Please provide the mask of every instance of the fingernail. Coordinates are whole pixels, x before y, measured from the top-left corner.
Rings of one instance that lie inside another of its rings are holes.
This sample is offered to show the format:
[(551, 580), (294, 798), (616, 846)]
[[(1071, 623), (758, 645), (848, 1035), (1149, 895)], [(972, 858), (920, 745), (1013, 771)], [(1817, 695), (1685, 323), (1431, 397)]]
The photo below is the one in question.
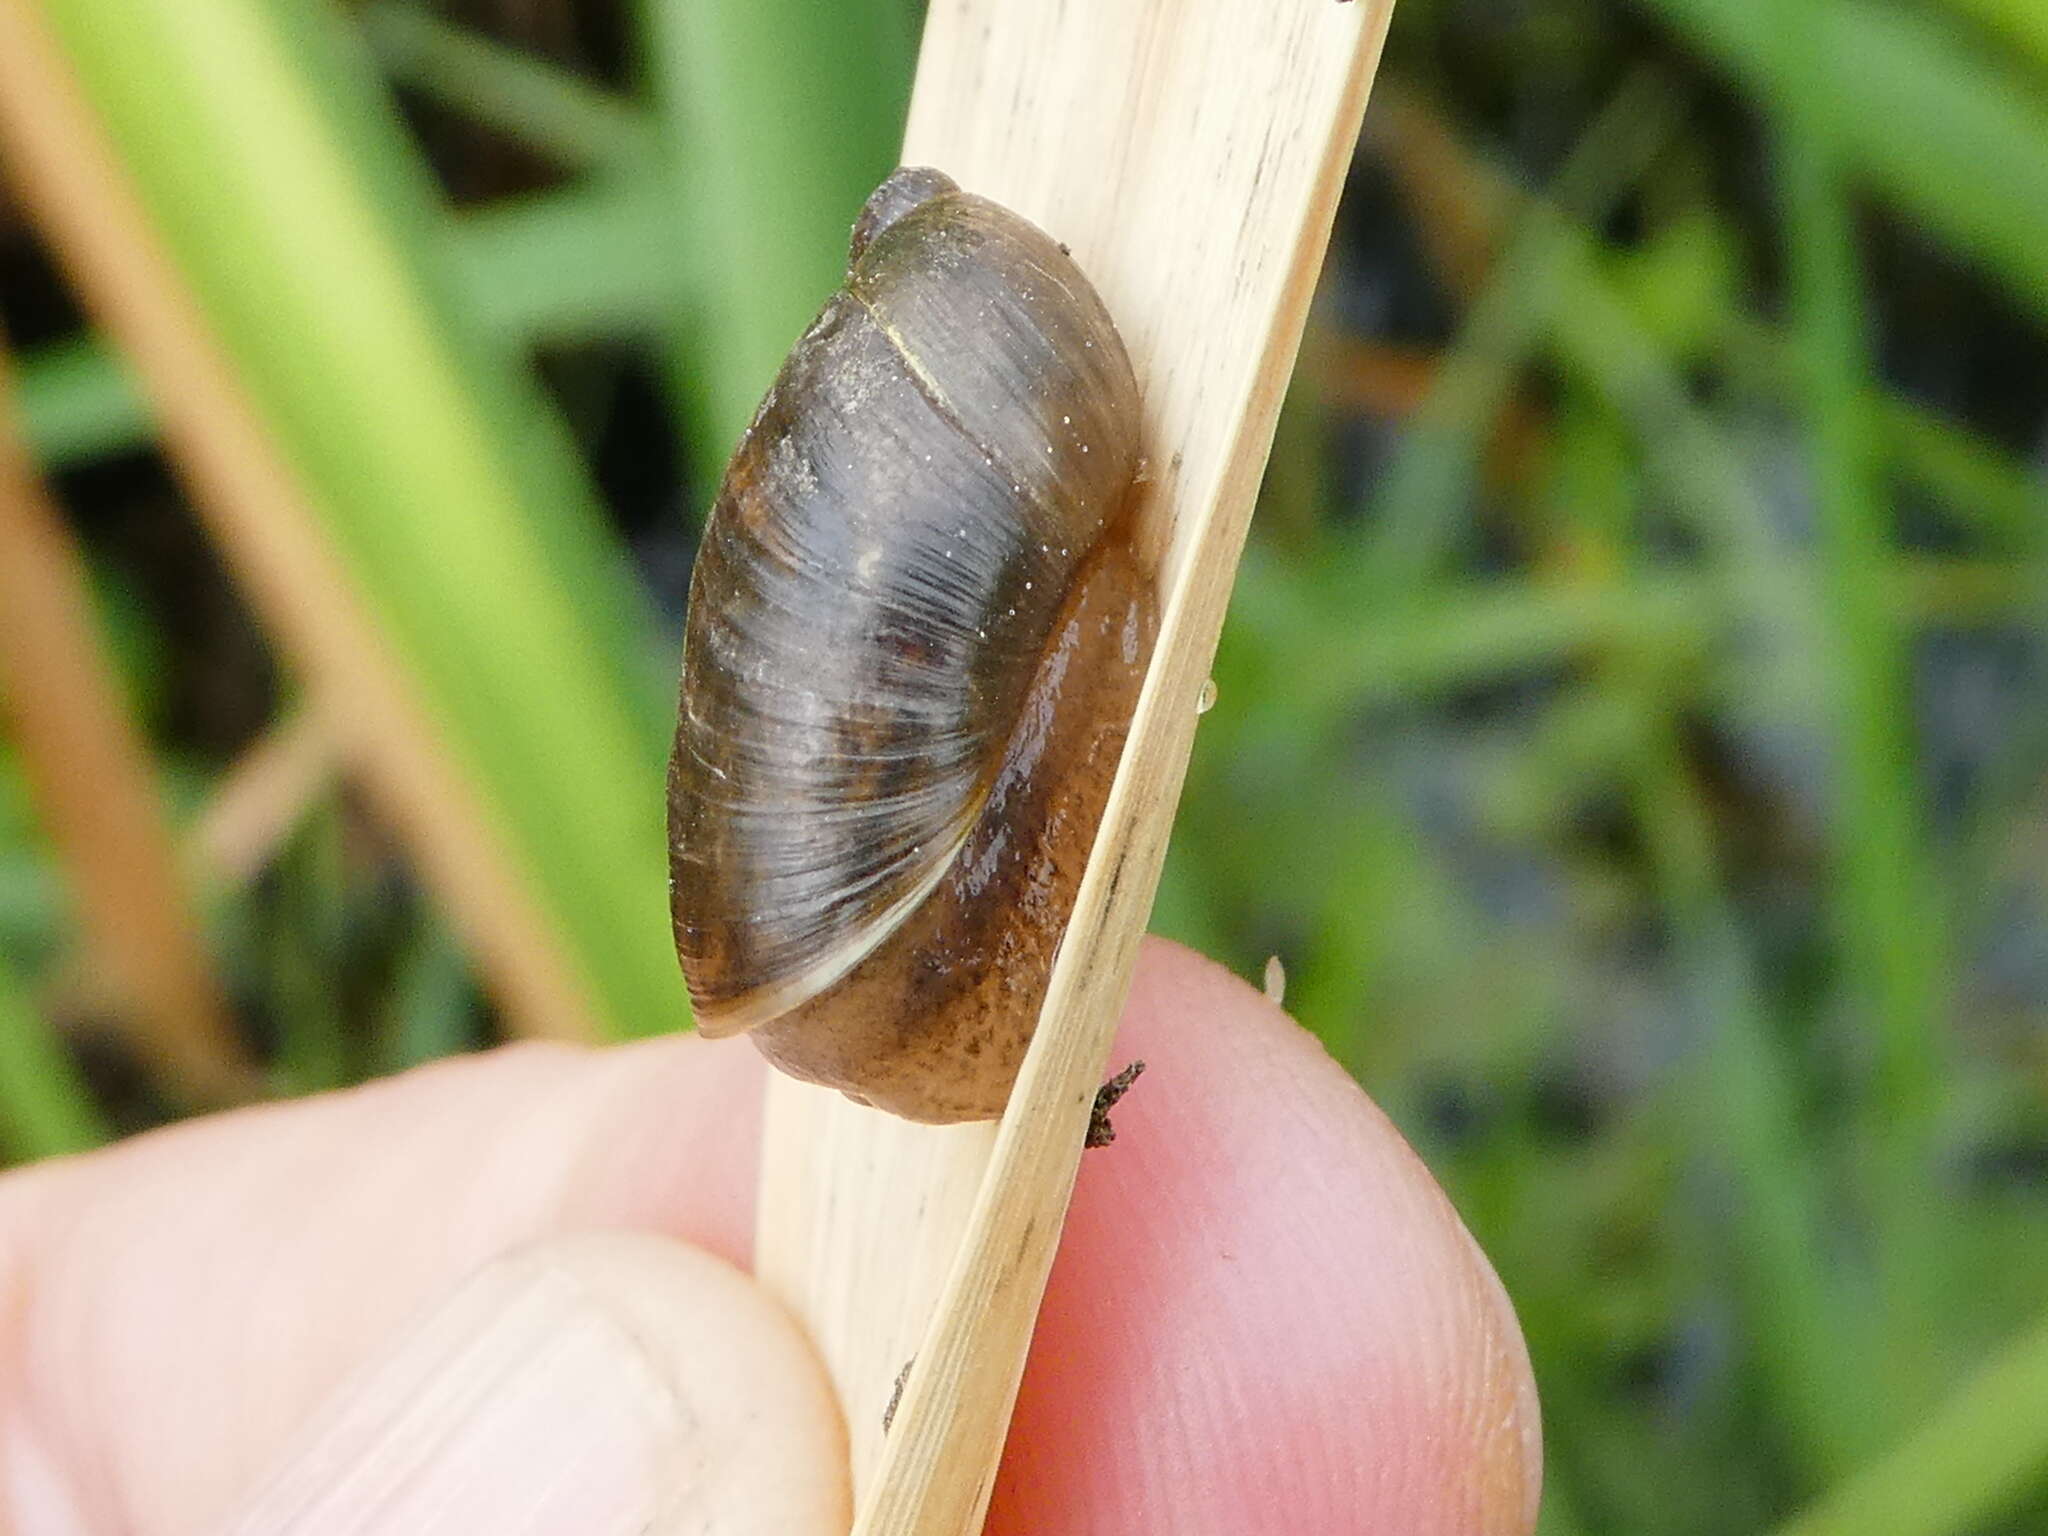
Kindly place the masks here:
[(657, 1536), (661, 1533), (843, 1533), (849, 1522), (843, 1430), (820, 1367), (792, 1322), (745, 1276), (702, 1251), (651, 1236), (612, 1234), (554, 1241), (504, 1259), (481, 1273), (341, 1392), (234, 1525), (237, 1536), (420, 1536), (424, 1533), (488, 1531), (497, 1536)]

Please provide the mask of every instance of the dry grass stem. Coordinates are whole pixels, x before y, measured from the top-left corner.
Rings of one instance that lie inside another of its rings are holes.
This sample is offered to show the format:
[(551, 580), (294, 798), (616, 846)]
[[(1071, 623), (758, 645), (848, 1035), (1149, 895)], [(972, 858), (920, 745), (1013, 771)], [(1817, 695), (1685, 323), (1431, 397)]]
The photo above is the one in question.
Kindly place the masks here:
[[(1066, 241), (1098, 286), (1129, 345), (1146, 398), (1150, 484), (1143, 541), (1159, 562), (1163, 627), (1120, 771), (1024, 1070), (986, 1154), (978, 1137), (948, 1141), (778, 1084), (764, 1169), (761, 1260), (773, 1270), (795, 1259), (845, 1266), (776, 1276), (836, 1366), (867, 1357), (874, 1375), (839, 1382), (856, 1417), (886, 1403), (904, 1355), (863, 1357), (859, 1339), (875, 1317), (900, 1328), (903, 1296), (933, 1291), (932, 1264), (950, 1253), (889, 1434), (874, 1468), (856, 1466), (862, 1536), (957, 1536), (980, 1528), (1041, 1297), (1174, 816), (1204, 683), (1390, 8), (1294, 0), (1117, 0), (1083, 9), (1005, 6), (992, 0), (938, 0), (929, 11), (904, 159), (935, 164)], [(897, 1255), (881, 1276), (856, 1260), (865, 1253)], [(962, 1227), (954, 1191), (979, 1185)], [(934, 1201), (903, 1170), (921, 1165)]]
[(273, 723), (229, 768), (186, 835), (184, 858), (194, 880), (228, 889), (246, 885), (271, 859), (317, 797), (335, 781), (339, 768), (335, 729), (317, 706), (300, 706)]
[(1486, 283), (1522, 194), (1473, 156), (1429, 100), (1411, 90), (1387, 90), (1378, 103), (1368, 137), (1384, 161), (1421, 238), (1428, 263), (1454, 294), (1472, 297)]
[(204, 946), (200, 922), (182, 879), (144, 736), (127, 705), (112, 662), (102, 645), (85, 560), (33, 465), (21, 434), (8, 359), (0, 350), (0, 653), (0, 700), (26, 776), (72, 885), (103, 976), (140, 1051), (198, 1104), (253, 1098), (262, 1080), (235, 1036), (229, 1008)]

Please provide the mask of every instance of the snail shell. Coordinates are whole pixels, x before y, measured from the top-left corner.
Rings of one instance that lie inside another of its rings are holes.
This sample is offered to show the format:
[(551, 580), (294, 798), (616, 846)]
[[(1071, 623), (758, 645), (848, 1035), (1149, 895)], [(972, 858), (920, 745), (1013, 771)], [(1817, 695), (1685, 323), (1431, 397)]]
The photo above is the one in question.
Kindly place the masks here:
[(928, 169), (904, 168), (881, 184), (854, 227), (848, 276), (792, 351), (727, 467), (693, 571), (669, 798), (672, 910), (676, 943), (703, 1033), (746, 1031), (783, 1070), (916, 1120), (947, 1121), (999, 1115), (1027, 1043), (1118, 758), (1156, 625), (1151, 580), (1130, 544), (1140, 416), (1132, 365), (1097, 295), (1063, 249), (1029, 222)]

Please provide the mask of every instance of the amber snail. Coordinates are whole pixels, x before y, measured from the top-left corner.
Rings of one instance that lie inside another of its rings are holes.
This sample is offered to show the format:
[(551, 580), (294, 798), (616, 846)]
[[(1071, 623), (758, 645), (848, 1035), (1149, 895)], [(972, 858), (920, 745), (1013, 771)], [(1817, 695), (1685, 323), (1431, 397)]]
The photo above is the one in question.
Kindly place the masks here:
[(1027, 1045), (1117, 761), (1156, 625), (1152, 582), (1132, 543), (1140, 413), (1132, 365), (1099, 297), (1064, 249), (1030, 222), (927, 168), (901, 168), (876, 189), (854, 227), (847, 276), (789, 355), (726, 469), (692, 574), (669, 797), (672, 911), (676, 944), (703, 1033), (745, 1032), (783, 1070), (918, 1121), (955, 1121), (999, 1114)]

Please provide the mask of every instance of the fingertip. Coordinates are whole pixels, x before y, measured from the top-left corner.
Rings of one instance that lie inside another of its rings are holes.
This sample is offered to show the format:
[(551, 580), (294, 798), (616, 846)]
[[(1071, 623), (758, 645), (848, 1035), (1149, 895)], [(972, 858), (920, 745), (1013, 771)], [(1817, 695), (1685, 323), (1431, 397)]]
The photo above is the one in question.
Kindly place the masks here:
[(1036, 1338), (996, 1498), (991, 1531), (1070, 1528), (1077, 1510), (1096, 1528), (1252, 1535), (1366, 1530), (1508, 1536), (1534, 1527), (1541, 1449), (1533, 1381), (1511, 1305), (1488, 1264), (1412, 1150), (1319, 1044), (1258, 993), (1207, 960), (1158, 942), (1143, 954), (1113, 1067), (1140, 1056), (1149, 1069), (1115, 1113), (1116, 1144), (1087, 1156)]

